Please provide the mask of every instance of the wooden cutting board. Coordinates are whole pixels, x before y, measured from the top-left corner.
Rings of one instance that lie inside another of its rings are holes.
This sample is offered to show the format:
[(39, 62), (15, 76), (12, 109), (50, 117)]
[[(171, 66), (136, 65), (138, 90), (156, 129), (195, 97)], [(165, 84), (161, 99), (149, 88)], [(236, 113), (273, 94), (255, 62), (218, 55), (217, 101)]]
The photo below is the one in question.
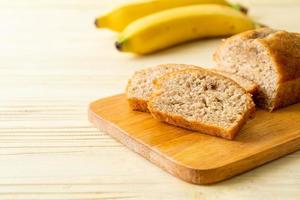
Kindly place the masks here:
[(230, 141), (223, 139), (183, 129), (154, 120), (149, 113), (131, 111), (128, 106), (124, 93), (92, 102), (89, 108), (89, 120), (98, 128), (106, 132), (132, 150), (136, 152), (168, 172), (188, 182), (199, 184), (211, 184), (231, 177), (261, 165), (265, 163), (300, 149), (300, 104), (293, 105), (275, 112), (271, 113), (262, 110), (258, 110), (255, 118), (250, 121), (244, 126), (239, 135), (234, 141)]

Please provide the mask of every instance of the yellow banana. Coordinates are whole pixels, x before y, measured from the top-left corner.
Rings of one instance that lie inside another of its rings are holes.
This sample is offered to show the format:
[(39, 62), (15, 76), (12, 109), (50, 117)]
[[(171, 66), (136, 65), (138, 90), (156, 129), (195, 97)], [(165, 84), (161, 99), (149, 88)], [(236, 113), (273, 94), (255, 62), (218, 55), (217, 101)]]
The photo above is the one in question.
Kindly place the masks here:
[(109, 12), (97, 18), (95, 22), (95, 25), (100, 28), (108, 28), (112, 30), (120, 32), (129, 24), (134, 21), (142, 17), (149, 15), (153, 13), (172, 8), (190, 5), (199, 4), (215, 4), (230, 5), (224, 0), (139, 0), (141, 1), (136, 1), (116, 8)]
[(129, 25), (120, 35), (116, 43), (116, 46), (118, 50), (126, 52), (133, 52), (139, 54), (147, 54), (188, 41), (201, 38), (232, 35), (241, 32), (255, 28), (253, 21), (244, 14), (230, 7), (213, 4), (204, 4), (202, 5), (195, 5), (176, 8), (156, 13), (137, 20)]

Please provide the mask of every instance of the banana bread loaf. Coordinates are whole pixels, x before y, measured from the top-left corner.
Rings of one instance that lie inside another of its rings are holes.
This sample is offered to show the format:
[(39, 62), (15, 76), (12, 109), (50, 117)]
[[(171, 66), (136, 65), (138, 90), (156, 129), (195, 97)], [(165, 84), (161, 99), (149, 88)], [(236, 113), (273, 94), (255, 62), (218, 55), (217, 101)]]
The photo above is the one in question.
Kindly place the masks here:
[(218, 63), (218, 68), (224, 71), (237, 74), (253, 81), (258, 84), (258, 91), (255, 100), (258, 105), (259, 106), (270, 111), (292, 104), (300, 102), (300, 34), (266, 28), (248, 31), (229, 38), (224, 41), (214, 55), (214, 60)]

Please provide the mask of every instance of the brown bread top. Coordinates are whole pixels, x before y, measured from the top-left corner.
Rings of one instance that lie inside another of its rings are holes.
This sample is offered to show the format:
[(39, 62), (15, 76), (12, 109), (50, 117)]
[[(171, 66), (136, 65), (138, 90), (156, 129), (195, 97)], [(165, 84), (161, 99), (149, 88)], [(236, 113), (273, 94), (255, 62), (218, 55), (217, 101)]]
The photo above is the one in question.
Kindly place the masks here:
[(282, 82), (298, 78), (300, 77), (300, 34), (296, 33), (291, 33), (284, 31), (279, 31), (275, 33), (271, 36), (261, 40), (269, 50), (272, 58), (276, 64), (278, 72), (280, 75), (280, 82)]

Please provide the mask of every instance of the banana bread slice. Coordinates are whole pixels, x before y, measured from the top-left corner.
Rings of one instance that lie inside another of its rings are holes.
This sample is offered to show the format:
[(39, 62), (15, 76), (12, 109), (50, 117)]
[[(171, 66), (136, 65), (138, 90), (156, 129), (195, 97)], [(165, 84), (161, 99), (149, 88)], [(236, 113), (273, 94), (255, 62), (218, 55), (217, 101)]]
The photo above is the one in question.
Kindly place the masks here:
[(203, 133), (228, 139), (233, 139), (237, 134), (243, 125), (255, 110), (255, 106), (253, 102), (250, 94), (245, 91), (246, 90), (232, 80), (221, 75), (202, 68), (196, 69), (188, 69), (175, 72), (166, 75), (155, 81), (157, 89), (148, 103), (148, 108), (154, 118), (164, 122), (188, 129), (198, 131)]
[(214, 55), (214, 59), (217, 63), (219, 69), (242, 76), (258, 84), (258, 90), (255, 99), (257, 105), (270, 111), (292, 104), (300, 102), (300, 34), (266, 28), (248, 31), (229, 38), (224, 41)]
[(134, 110), (139, 111), (148, 112), (147, 105), (147, 103), (150, 97), (155, 89), (155, 87), (153, 84), (153, 80), (154, 80), (168, 73), (189, 68), (195, 68), (196, 66), (180, 64), (162, 64), (164, 65), (160, 65), (153, 67), (148, 68), (135, 72), (131, 79), (129, 81), (126, 90), (127, 97), (130, 107)]

